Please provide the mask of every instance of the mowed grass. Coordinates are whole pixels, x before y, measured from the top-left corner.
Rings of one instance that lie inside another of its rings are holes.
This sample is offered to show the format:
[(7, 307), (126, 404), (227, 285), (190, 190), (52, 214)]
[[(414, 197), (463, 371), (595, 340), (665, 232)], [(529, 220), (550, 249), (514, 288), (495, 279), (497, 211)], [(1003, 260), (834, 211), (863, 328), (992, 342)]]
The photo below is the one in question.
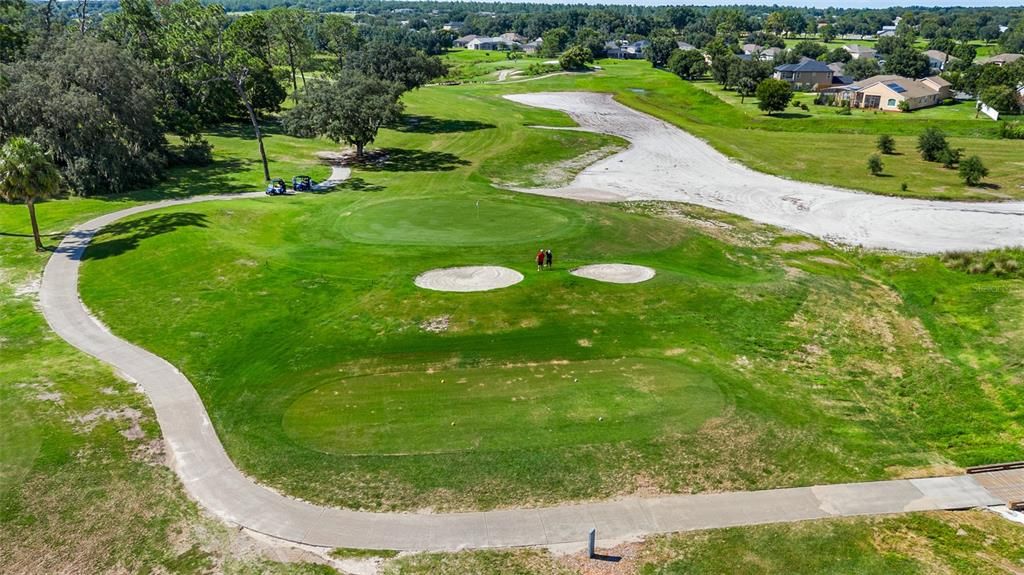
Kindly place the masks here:
[(314, 449), (330, 453), (381, 455), (424, 454), (471, 450), (486, 451), (592, 445), (651, 439), (664, 434), (693, 433), (706, 419), (719, 415), (724, 404), (719, 388), (707, 376), (670, 361), (627, 358), (623, 359), (476, 368), (435, 372), (391, 373), (347, 379), (320, 386), (299, 397), (284, 413), (282, 425), (290, 437)]
[[(948, 273), (932, 259), (865, 259), (715, 212), (665, 204), (618, 206), (582, 204), (495, 189), (486, 174), (529, 177), (615, 141), (598, 135), (527, 129), (523, 126), (571, 124), (562, 114), (515, 105), (492, 86), (428, 87), (406, 96), (410, 121), (378, 138), (391, 160), (371, 169), (357, 169), (352, 179), (333, 193), (194, 205), (135, 216), (102, 232), (86, 254), (81, 290), (86, 303), (118, 333), (169, 359), (193, 380), (229, 453), (244, 471), (284, 491), (313, 501), (362, 509), (475, 509), (614, 496), (619, 494), (765, 488), (954, 471), (957, 466), (1022, 457), (1020, 368), (1013, 363), (1021, 345), (1012, 322), (989, 322), (989, 310), (970, 304), (981, 291), (1002, 298), (1002, 317), (1023, 313), (1019, 281), (956, 274), (962, 288), (933, 301), (926, 295)], [(667, 367), (647, 396), (618, 374), (590, 382), (596, 397), (577, 397), (551, 367), (529, 389), (545, 399), (520, 405), (515, 386), (495, 386), (497, 375), (512, 366), (580, 366), (623, 359)], [(512, 288), (470, 295), (416, 289), (411, 280), (428, 269), (473, 264), (505, 265), (527, 276)], [(622, 287), (569, 276), (573, 266), (606, 261), (651, 265), (659, 274), (650, 282)], [(554, 249), (556, 269), (536, 273), (531, 256), (542, 246)], [(647, 413), (651, 419), (602, 434), (601, 426)], [(714, 388), (692, 397), (692, 373)], [(574, 419), (576, 400), (598, 419)], [(960, 324), (982, 326), (966, 335)]]
[[(712, 87), (705, 81), (690, 83), (642, 61), (600, 60), (601, 70), (590, 74), (564, 75), (516, 84), (473, 86), (474, 92), (494, 94), (512, 91), (587, 90), (613, 93), (620, 102), (675, 124), (702, 138), (718, 150), (758, 170), (798, 180), (809, 181), (880, 194), (955, 200), (975, 199), (988, 200), (1024, 198), (1024, 141), (998, 139), (998, 123), (966, 113), (962, 105), (929, 109), (906, 114), (857, 113), (849, 117), (836, 115), (833, 108), (811, 106), (811, 113), (793, 107), (772, 117), (757, 111), (754, 97), (740, 105), (738, 96)], [(948, 133), (952, 145), (963, 149), (965, 156), (978, 154), (991, 172), (981, 187), (966, 187), (956, 171), (922, 160), (916, 150), (916, 138), (927, 127), (937, 127)], [(896, 136), (898, 155), (882, 157), (886, 167), (883, 177), (870, 176), (866, 163), (868, 157), (877, 152), (875, 143), (880, 133)]]

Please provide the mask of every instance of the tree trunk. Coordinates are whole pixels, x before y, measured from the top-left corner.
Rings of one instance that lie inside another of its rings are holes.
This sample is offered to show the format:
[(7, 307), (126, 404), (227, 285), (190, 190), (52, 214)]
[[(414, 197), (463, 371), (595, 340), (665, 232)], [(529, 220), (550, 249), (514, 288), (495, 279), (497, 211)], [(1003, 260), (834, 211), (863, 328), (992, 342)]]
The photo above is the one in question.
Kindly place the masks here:
[(293, 86), (293, 93), (292, 95), (293, 101), (297, 101), (297, 90), (296, 68), (294, 58), (294, 52), (293, 48), (289, 43), (288, 50), (288, 55), (291, 78)]
[(88, 0), (79, 0), (78, 9), (80, 22), (79, 23), (79, 29), (80, 35), (84, 35), (86, 30), (86, 26), (87, 10)]
[(363, 142), (357, 142), (356, 145), (356, 158), (360, 160), (363, 158), (363, 154), (365, 143)]
[(31, 224), (36, 251), (43, 251), (44, 249), (42, 244), (34, 206), (34, 198), (29, 198), (26, 203), (29, 211)]
[(303, 91), (304, 89), (304, 94), (308, 94), (308, 88), (304, 74), (304, 70), (300, 67), (299, 70), (300, 76), (303, 80), (304, 86)]
[(48, 0), (44, 14), (44, 36), (47, 41), (49, 41), (51, 33), (54, 9), (57, 0)]
[(233, 80), (236, 91), (245, 106), (256, 135), (264, 173), (265, 181), (270, 181), (270, 176), (269, 167), (261, 132), (258, 120), (253, 107), (244, 88), (244, 78)]

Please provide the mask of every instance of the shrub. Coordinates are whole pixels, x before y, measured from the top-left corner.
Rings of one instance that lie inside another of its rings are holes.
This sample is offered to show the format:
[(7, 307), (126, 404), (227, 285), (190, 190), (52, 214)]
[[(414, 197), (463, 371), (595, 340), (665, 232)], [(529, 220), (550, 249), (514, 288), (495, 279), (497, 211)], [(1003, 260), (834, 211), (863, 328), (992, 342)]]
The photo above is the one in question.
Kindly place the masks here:
[(1002, 122), (1000, 126), (1000, 137), (1006, 139), (1024, 139), (1024, 123), (1017, 121), (1011, 122)]
[(959, 170), (960, 175), (967, 185), (978, 185), (987, 176), (989, 172), (977, 155), (972, 155), (960, 163)]
[(851, 110), (849, 106), (843, 106), (836, 110), (836, 114), (839, 115), (850, 115), (852, 114)]
[(891, 135), (883, 134), (878, 137), (876, 147), (883, 154), (893, 154), (895, 151), (895, 140)]
[(944, 132), (937, 128), (931, 127), (925, 129), (923, 133), (919, 135), (917, 148), (921, 154), (922, 158), (927, 161), (937, 161), (943, 151), (948, 149), (948, 144), (946, 140)]
[(562, 66), (554, 64), (532, 63), (525, 69), (525, 74), (529, 76), (536, 76), (560, 71)]
[(868, 158), (867, 165), (869, 170), (872, 175), (876, 176), (880, 175), (883, 171), (884, 167), (881, 157), (877, 154), (873, 154)]
[(901, 191), (905, 192), (908, 191), (909, 187), (907, 183), (906, 182), (902, 182), (901, 185)]
[(587, 68), (586, 64), (594, 60), (591, 51), (584, 47), (579, 45), (572, 45), (564, 52), (559, 59), (559, 64), (563, 70), (583, 70)]
[(948, 147), (944, 150), (940, 151), (937, 160), (943, 164), (943, 166), (949, 169), (954, 169), (960, 161), (962, 154), (962, 149)]
[(180, 145), (172, 148), (170, 156), (170, 162), (175, 165), (196, 166), (202, 166), (209, 165), (213, 160), (212, 156), (213, 146), (199, 134), (193, 134), (182, 137)]
[(905, 100), (902, 100), (904, 101), (899, 102), (898, 107), (900, 111), (905, 112), (909, 112), (910, 110), (909, 102)]

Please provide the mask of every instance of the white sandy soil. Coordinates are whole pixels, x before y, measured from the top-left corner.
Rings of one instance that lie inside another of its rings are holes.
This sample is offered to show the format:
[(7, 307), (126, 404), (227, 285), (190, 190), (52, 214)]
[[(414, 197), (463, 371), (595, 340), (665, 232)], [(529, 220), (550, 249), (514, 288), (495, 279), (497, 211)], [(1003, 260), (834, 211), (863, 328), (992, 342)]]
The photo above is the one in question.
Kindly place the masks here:
[[(613, 101), (612, 95), (583, 92), (517, 94), (505, 97), (523, 104), (564, 111), (585, 130), (621, 136), (632, 143), (630, 148), (587, 167), (568, 187), (553, 189), (520, 189), (529, 193), (591, 201), (611, 202), (641, 200), (679, 201), (705, 206), (819, 237), (831, 242), (881, 249), (928, 253), (956, 250), (978, 250), (1024, 245), (1024, 201), (993, 203), (932, 201), (867, 194), (821, 185), (797, 182), (757, 172), (725, 157), (701, 140), (676, 127)], [(844, 160), (823, 158), (824, 162)]]
[(524, 278), (522, 274), (512, 269), (498, 266), (469, 266), (465, 267), (447, 268), (431, 270), (417, 276), (414, 281), (418, 287), (437, 291), (458, 292), (468, 292), (485, 291), (507, 287), (521, 282)]
[(624, 284), (640, 283), (652, 279), (656, 274), (655, 270), (648, 267), (628, 264), (595, 264), (580, 267), (570, 271), (571, 275), (609, 283)]

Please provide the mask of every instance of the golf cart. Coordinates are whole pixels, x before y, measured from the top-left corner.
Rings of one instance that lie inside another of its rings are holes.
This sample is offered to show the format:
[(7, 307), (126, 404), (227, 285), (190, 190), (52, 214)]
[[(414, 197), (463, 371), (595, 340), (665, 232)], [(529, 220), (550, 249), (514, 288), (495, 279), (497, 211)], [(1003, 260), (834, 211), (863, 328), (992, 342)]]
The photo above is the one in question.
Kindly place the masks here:
[(315, 183), (309, 176), (301, 175), (299, 176), (294, 176), (292, 182), (294, 191), (311, 191)]
[(287, 193), (287, 188), (286, 184), (284, 180), (280, 178), (275, 178), (270, 181), (266, 189), (266, 195), (283, 195)]

